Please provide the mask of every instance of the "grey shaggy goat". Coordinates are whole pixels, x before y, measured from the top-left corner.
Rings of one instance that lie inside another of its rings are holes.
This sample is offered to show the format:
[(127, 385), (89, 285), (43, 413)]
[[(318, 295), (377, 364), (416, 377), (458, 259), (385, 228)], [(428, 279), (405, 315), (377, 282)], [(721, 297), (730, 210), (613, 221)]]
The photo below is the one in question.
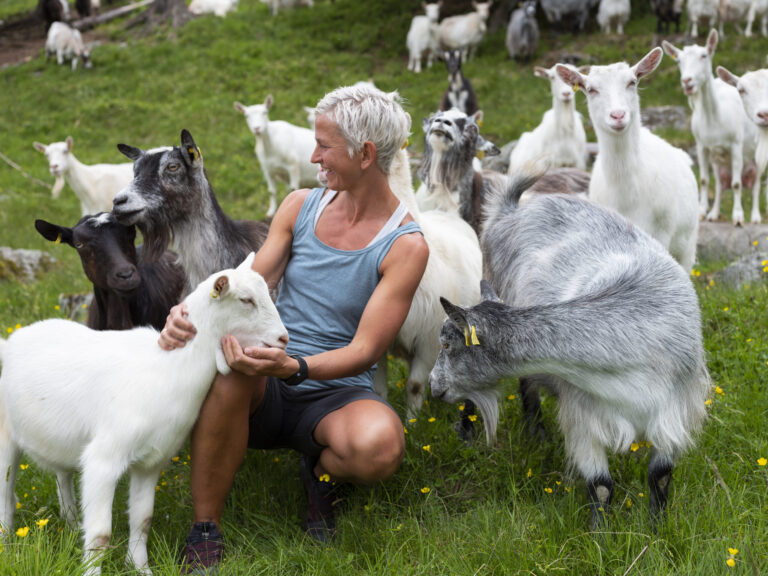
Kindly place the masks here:
[(467, 310), (442, 300), (448, 317), (441, 330), (442, 350), (429, 379), (433, 396), (451, 402), (470, 397), (484, 416), (488, 441), (494, 440), (498, 420), (497, 385), (500, 379), (513, 376), (527, 378), (528, 387), (546, 385), (558, 398), (558, 417), (569, 461), (586, 480), (594, 529), (602, 525), (613, 491), (606, 452), (626, 452), (632, 443), (643, 439), (653, 444), (648, 470), (651, 515), (654, 520), (665, 508), (674, 461), (690, 446), (706, 417), (705, 403), (710, 387), (702, 342), (698, 299), (687, 274), (658, 243), (626, 219), (591, 202), (563, 195), (537, 195), (518, 208), (519, 197), (536, 179), (528, 176), (513, 178), (505, 191), (489, 198), (481, 241), (487, 277), (505, 303), (500, 302), (488, 283), (483, 288), (483, 302)]

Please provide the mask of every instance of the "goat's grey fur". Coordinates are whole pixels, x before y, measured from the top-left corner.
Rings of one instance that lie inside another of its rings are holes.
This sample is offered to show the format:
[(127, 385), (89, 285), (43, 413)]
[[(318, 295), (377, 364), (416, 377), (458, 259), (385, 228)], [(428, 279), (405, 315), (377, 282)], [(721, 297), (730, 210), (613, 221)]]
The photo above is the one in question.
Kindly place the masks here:
[(536, 18), (536, 0), (527, 0), (523, 2), (521, 7), (516, 9), (512, 14), (507, 29), (506, 40), (505, 42), (510, 58), (523, 61), (528, 61), (533, 58), (538, 46), (539, 38), (539, 30)]
[[(593, 203), (562, 195), (534, 195), (530, 201), (518, 207), (519, 196), (535, 181), (535, 176), (524, 175), (513, 178), (502, 193), (491, 193), (481, 240), (487, 277), (506, 304), (499, 302), (489, 285), (483, 288), (484, 302), (466, 310), (443, 301), (448, 316), (440, 335), (443, 348), (429, 379), (433, 396), (450, 402), (469, 397), (482, 409), (488, 441), (494, 441), (497, 424), (496, 387), (500, 378), (536, 376), (534, 384), (546, 384), (559, 398), (559, 420), (569, 460), (586, 480), (593, 511), (593, 526), (600, 526), (613, 489), (605, 451), (624, 452), (639, 438), (654, 445), (649, 469), (652, 517), (662, 512), (674, 460), (692, 443), (706, 416), (704, 405), (710, 386), (703, 350), (698, 299), (688, 276), (661, 245), (624, 218)], [(465, 345), (465, 330), (470, 334), (473, 326), (480, 345)]]
[(114, 200), (113, 213), (123, 225), (138, 225), (144, 237), (144, 257), (151, 261), (157, 259), (173, 241), (187, 276), (186, 294), (216, 270), (231, 268), (241, 261), (252, 251), (258, 251), (268, 232), (268, 223), (240, 220), (231, 220), (219, 206), (204, 169), (202, 155), (188, 131), (182, 130), (180, 147), (166, 147), (146, 151), (123, 144), (118, 145), (119, 150), (134, 161), (134, 178), (130, 185), (119, 193)]

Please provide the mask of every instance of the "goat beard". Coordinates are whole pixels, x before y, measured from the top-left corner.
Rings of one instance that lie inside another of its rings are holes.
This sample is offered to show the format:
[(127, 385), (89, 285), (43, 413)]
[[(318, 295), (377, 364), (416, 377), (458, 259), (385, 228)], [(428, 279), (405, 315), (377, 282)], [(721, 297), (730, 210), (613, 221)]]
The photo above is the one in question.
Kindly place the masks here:
[(142, 257), (149, 262), (158, 262), (168, 248), (171, 242), (171, 230), (165, 226), (144, 226), (139, 223), (139, 228), (142, 234), (144, 242), (142, 248)]
[(486, 435), (487, 444), (492, 445), (495, 441), (499, 417), (498, 396), (498, 392), (493, 388), (488, 390), (479, 390), (471, 392), (466, 396), (475, 403), (483, 419)]
[(65, 177), (61, 174), (55, 174), (55, 180), (53, 186), (51, 190), (51, 194), (52, 198), (56, 199), (59, 197), (62, 190), (65, 184)]

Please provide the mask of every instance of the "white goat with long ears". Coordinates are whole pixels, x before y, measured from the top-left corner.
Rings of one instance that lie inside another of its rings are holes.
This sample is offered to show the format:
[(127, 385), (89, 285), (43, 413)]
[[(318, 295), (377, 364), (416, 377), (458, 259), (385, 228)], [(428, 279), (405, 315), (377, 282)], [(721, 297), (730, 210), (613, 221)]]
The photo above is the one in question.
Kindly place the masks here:
[(442, 2), (434, 3), (421, 3), (426, 15), (417, 15), (413, 17), (406, 39), (406, 46), (409, 52), (408, 70), (420, 74), (422, 58), (426, 55), (426, 63), (428, 68), (432, 67), (435, 56), (439, 50), (438, 33), (438, 27), (439, 13)]
[(157, 346), (158, 332), (150, 327), (121, 331), (94, 331), (80, 324), (59, 319), (44, 320), (15, 331), (4, 346), (0, 382), (0, 467), (4, 472), (0, 481), (0, 524), (7, 535), (12, 532), (15, 507), (14, 486), (21, 452), (56, 473), (62, 514), (73, 525), (77, 519), (72, 473), (80, 469), (86, 576), (100, 575), (99, 563), (110, 542), (113, 497), (118, 480), (128, 470), (131, 476), (129, 503), (130, 530), (127, 561), (143, 575), (150, 575), (146, 545), (154, 504), (155, 487), (162, 470), (185, 441), (216, 374), (230, 372), (220, 344), (226, 334), (234, 334), (243, 345), (284, 348), (289, 338), (269, 295), (265, 280), (251, 269), (253, 253), (238, 268), (220, 271), (204, 281), (186, 299), (190, 319), (200, 332), (186, 347), (168, 353)]
[(691, 160), (685, 152), (671, 145), (641, 125), (637, 82), (657, 68), (662, 56), (662, 48), (655, 48), (633, 66), (623, 63), (617, 63), (606, 66), (592, 66), (588, 75), (562, 65), (556, 65), (557, 74), (569, 85), (580, 88), (586, 93), (589, 112), (598, 140), (598, 153), (592, 172), (589, 193), (591, 199), (620, 213), (661, 243), (688, 273), (695, 261), (698, 226), (698, 215), (696, 193), (696, 179), (691, 167)]
[(616, 213), (593, 203), (562, 195), (537, 195), (524, 205), (517, 206), (521, 193), (535, 179), (523, 174), (489, 200), (481, 242), (485, 263), (485, 274), (505, 303), (500, 302), (489, 285), (483, 286), (483, 303), (468, 309), (442, 301), (449, 318), (440, 331), (442, 349), (430, 377), (432, 396), (452, 403), (468, 397), (481, 408), (489, 441), (494, 440), (498, 418), (497, 385), (502, 378), (520, 377), (550, 388), (558, 397), (558, 418), (568, 459), (586, 480), (594, 528), (601, 527), (614, 489), (606, 452), (628, 452), (632, 443), (643, 439), (653, 444), (648, 470), (652, 520), (664, 511), (675, 460), (689, 447), (706, 416), (705, 402), (710, 388), (702, 341), (699, 304), (688, 274), (650, 237)]
[(714, 27), (717, 22), (719, 9), (719, 0), (688, 0), (686, 7), (690, 29), (690, 35), (695, 39), (698, 35), (698, 29), (700, 23), (708, 28)]
[(74, 143), (72, 137), (68, 136), (65, 142), (56, 142), (46, 145), (37, 142), (33, 143), (34, 147), (48, 158), (50, 172), (56, 178), (51, 193), (54, 199), (58, 198), (65, 183), (69, 184), (80, 201), (82, 215), (94, 214), (100, 212), (107, 212), (111, 211), (113, 197), (133, 180), (133, 163), (87, 165), (80, 162), (72, 151)]
[[(718, 33), (713, 28), (709, 34), (706, 46), (692, 45), (679, 49), (667, 41), (661, 42), (665, 52), (677, 62), (680, 72), (682, 86), (692, 108), (691, 129), (695, 139), (700, 182), (700, 213), (712, 222), (719, 218), (722, 189), (731, 187), (734, 194), (732, 217), (733, 224), (739, 226), (744, 225), (744, 214), (741, 199), (742, 188), (753, 189), (753, 208), (751, 219), (753, 223), (760, 222), (759, 211), (754, 211), (760, 187), (753, 187), (756, 171), (754, 162), (757, 140), (757, 129), (745, 113), (737, 90), (713, 75), (712, 60), (718, 40)], [(710, 168), (714, 174), (715, 186), (715, 195), (712, 207), (708, 212), (708, 193)]]
[(631, 7), (630, 0), (600, 0), (597, 16), (597, 21), (602, 31), (606, 34), (610, 34), (612, 28), (615, 27), (617, 34), (624, 34), (624, 25), (629, 19), (631, 11)]
[[(746, 73), (740, 77), (735, 75), (719, 65), (716, 70), (720, 79), (736, 88), (741, 98), (744, 109), (748, 117), (758, 128), (758, 140), (756, 150), (756, 157), (757, 173), (753, 191), (759, 191), (762, 180), (768, 165), (768, 69), (763, 69)], [(751, 219), (753, 223), (761, 221), (758, 203), (759, 193), (754, 196)], [(768, 212), (768, 181), (766, 181), (765, 196), (766, 208)]]
[(62, 65), (65, 58), (71, 59), (71, 67), (73, 71), (77, 68), (78, 61), (82, 59), (84, 68), (92, 68), (92, 63), (90, 57), (90, 50), (83, 42), (80, 31), (71, 27), (67, 23), (57, 21), (52, 24), (48, 31), (45, 48), (46, 54), (46, 59), (55, 54), (58, 65)]
[(314, 132), (306, 128), (297, 126), (281, 120), (270, 121), (268, 113), (275, 99), (269, 94), (263, 104), (247, 106), (234, 101), (234, 108), (244, 115), (249, 129), (256, 136), (255, 151), (267, 184), (270, 197), (266, 217), (273, 216), (277, 208), (275, 179), (279, 179), (288, 183), (291, 189), (297, 189), (304, 186), (315, 186), (317, 182), (317, 167), (309, 161), (315, 146)]
[(462, 63), (473, 58), (477, 47), (484, 37), (487, 29), (486, 22), (489, 16), (492, 0), (485, 2), (472, 2), (474, 11), (469, 13), (446, 18), (439, 23), (438, 30), (438, 41), (443, 50), (460, 50), (462, 54)]
[(552, 108), (545, 113), (540, 124), (533, 131), (523, 133), (511, 153), (508, 173), (513, 174), (521, 169), (527, 163), (532, 161), (541, 163), (541, 167), (573, 167), (585, 170), (587, 161), (586, 136), (580, 113), (575, 109), (575, 95), (572, 87), (564, 82), (556, 72), (556, 65), (550, 68), (534, 67), (534, 75), (549, 80), (552, 97)]
[(749, 10), (747, 16), (747, 21), (744, 34), (747, 38), (752, 36), (752, 27), (755, 20), (758, 16), (760, 18), (761, 34), (764, 37), (768, 37), (768, 0), (751, 0)]

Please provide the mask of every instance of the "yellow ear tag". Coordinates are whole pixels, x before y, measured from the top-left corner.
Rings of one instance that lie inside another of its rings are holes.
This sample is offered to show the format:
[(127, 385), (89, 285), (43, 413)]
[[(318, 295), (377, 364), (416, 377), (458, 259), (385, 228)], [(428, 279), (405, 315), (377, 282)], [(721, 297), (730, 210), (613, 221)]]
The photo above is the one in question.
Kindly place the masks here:
[(214, 299), (218, 298), (219, 294), (214, 290), (212, 288), (211, 294), (211, 298)]
[(578, 92), (579, 88), (578, 84), (574, 84), (573, 86), (573, 90), (574, 92)]
[(474, 324), (471, 327), (471, 333), (465, 326), (464, 332), (465, 340), (465, 344), (467, 347), (476, 345), (480, 345), (479, 339), (476, 334), (476, 330)]
[(195, 162), (201, 157), (201, 153), (199, 149), (199, 148), (188, 147), (187, 151), (192, 157)]
[(56, 241), (55, 239), (54, 243), (57, 244), (61, 243), (62, 237), (61, 233), (60, 232), (57, 236)]
[(480, 120), (479, 118), (476, 122), (479, 128), (481, 128), (483, 124), (483, 122), (482, 117)]
[(402, 150), (406, 149), (409, 144), (409, 140), (407, 138), (406, 140), (401, 147)]
[(477, 158), (482, 160), (483, 159), (485, 155), (485, 151), (481, 150), (478, 150), (476, 154)]

